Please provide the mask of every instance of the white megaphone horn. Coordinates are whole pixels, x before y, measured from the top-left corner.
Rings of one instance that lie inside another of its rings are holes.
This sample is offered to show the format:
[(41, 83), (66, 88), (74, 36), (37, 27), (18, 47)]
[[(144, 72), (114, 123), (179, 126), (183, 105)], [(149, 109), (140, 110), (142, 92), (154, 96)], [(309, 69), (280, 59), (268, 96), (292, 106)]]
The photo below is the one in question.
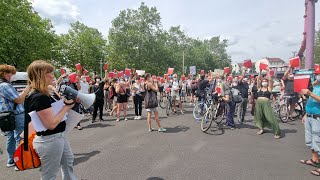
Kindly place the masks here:
[(76, 90), (71, 88), (71, 87), (64, 85), (62, 85), (60, 89), (60, 93), (64, 94), (65, 95), (67, 99), (74, 99), (79, 98), (81, 102), (81, 103), (86, 109), (90, 108), (95, 101), (96, 97), (96, 95), (94, 94), (86, 94), (79, 92)]

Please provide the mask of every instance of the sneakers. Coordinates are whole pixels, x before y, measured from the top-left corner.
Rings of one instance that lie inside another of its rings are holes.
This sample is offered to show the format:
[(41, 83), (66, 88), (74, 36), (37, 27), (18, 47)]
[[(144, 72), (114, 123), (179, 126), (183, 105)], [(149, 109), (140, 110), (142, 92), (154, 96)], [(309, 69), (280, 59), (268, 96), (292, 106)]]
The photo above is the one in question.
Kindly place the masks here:
[(152, 129), (149, 129), (149, 133), (150, 132), (154, 131), (154, 128), (150, 128)]
[(184, 113), (181, 109), (181, 114), (184, 115)]
[(120, 120), (120, 118), (117, 118), (116, 122), (119, 122)]
[(136, 116), (135, 115), (134, 120), (137, 120), (138, 118), (138, 116)]
[(15, 163), (7, 163), (7, 167), (9, 168), (15, 166)]
[(141, 116), (137, 116), (137, 120), (141, 120), (142, 117)]
[(276, 139), (280, 139), (282, 137), (279, 135), (274, 135), (275, 140)]
[(166, 132), (166, 129), (161, 127), (161, 128), (158, 129), (158, 132)]
[(124, 120), (127, 121), (128, 121), (127, 117), (125, 117)]
[(18, 167), (13, 168), (16, 170), (14, 171), (20, 171), (18, 168)]
[(80, 130), (84, 129), (80, 126), (77, 126), (78, 131), (79, 130)]

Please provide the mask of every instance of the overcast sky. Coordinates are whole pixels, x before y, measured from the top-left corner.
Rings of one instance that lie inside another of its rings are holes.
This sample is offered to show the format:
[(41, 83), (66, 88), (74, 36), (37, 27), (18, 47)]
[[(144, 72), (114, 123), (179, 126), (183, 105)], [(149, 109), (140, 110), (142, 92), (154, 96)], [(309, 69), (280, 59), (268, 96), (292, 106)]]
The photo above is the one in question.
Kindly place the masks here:
[[(180, 25), (187, 35), (197, 38), (204, 39), (219, 35), (224, 38), (229, 40), (228, 54), (230, 54), (233, 62), (241, 62), (245, 59), (249, 58), (255, 61), (267, 57), (278, 57), (286, 60), (292, 56), (292, 51), (298, 51), (303, 37), (303, 26), (304, 4), (305, 0), (145, 0), (146, 5), (156, 7), (162, 19), (162, 24), (165, 29), (174, 26)], [(43, 17), (51, 18), (58, 34), (67, 33), (69, 24), (78, 20), (84, 23), (88, 26), (96, 28), (100, 31), (107, 37), (111, 22), (118, 15), (120, 11), (129, 8), (138, 8), (142, 0), (33, 0), (33, 6), (38, 13)], [(316, 28), (320, 22), (320, 3), (316, 3)]]

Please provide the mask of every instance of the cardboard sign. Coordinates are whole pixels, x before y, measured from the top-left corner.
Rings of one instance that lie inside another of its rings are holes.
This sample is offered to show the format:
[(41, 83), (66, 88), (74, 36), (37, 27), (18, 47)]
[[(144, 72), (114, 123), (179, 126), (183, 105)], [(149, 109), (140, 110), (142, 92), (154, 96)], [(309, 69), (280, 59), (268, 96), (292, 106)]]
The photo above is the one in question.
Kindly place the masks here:
[(108, 63), (105, 63), (104, 66), (104, 70), (107, 70), (108, 68)]
[(245, 60), (243, 64), (243, 66), (247, 68), (251, 68), (253, 66), (251, 60), (249, 59), (247, 60)]
[(171, 75), (173, 74), (174, 70), (174, 68), (168, 68), (168, 74)]
[(77, 81), (77, 74), (75, 73), (71, 73), (70, 75), (69, 73), (69, 78), (71, 83), (76, 83)]
[(225, 67), (224, 70), (224, 74), (229, 74), (230, 72), (230, 68), (229, 67)]
[(260, 62), (259, 68), (263, 70), (267, 70), (268, 66), (267, 64), (261, 63)]
[(87, 75), (88, 71), (85, 69), (84, 68), (83, 74), (86, 75)]
[(66, 72), (65, 71), (61, 66), (60, 71), (61, 75), (65, 74)]
[(131, 76), (131, 69), (126, 68), (125, 71), (125, 75), (127, 76)]

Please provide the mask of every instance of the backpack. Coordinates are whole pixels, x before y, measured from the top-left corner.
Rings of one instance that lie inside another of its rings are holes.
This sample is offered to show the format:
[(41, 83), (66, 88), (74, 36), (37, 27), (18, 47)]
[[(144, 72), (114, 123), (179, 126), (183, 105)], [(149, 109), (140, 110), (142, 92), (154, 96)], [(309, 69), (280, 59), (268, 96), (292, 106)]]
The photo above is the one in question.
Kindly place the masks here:
[(241, 94), (239, 90), (235, 88), (231, 88), (230, 93), (231, 91), (231, 97), (233, 102), (236, 103), (241, 103), (242, 102), (242, 98)]
[(35, 132), (28, 136), (29, 132), (29, 123), (31, 122), (31, 118), (28, 113), (29, 111), (29, 105), (28, 107), (29, 101), (27, 97), (24, 104), (25, 108), (25, 114), (24, 133), (24, 140), (20, 142), (20, 143), (14, 154), (14, 161), (17, 168), (21, 171), (28, 169), (31, 169), (40, 167), (41, 163), (40, 159), (33, 146), (33, 141), (35, 137), (36, 133)]

